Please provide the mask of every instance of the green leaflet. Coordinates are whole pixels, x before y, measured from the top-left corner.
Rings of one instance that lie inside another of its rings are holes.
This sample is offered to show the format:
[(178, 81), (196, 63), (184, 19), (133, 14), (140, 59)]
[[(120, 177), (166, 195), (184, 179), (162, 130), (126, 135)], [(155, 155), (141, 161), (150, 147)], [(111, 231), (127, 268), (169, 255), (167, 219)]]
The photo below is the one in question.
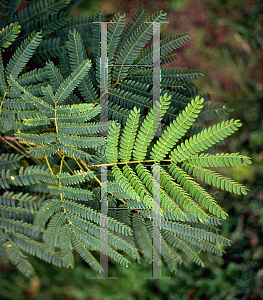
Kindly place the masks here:
[(44, 238), (44, 242), (48, 245), (48, 249), (49, 253), (53, 254), (56, 241), (59, 235), (59, 233), (66, 219), (66, 218), (65, 214), (59, 212), (54, 215), (49, 223), (46, 231), (43, 237)]
[(102, 272), (103, 270), (102, 268), (93, 255), (87, 249), (83, 244), (77, 237), (74, 231), (73, 230), (72, 242), (74, 246), (74, 247), (81, 257), (94, 269), (99, 272)]
[(149, 109), (151, 106), (152, 99), (147, 98), (142, 96), (143, 95), (138, 95), (128, 91), (123, 90), (123, 86), (124, 85), (120, 84), (120, 89), (111, 89), (108, 91), (109, 99), (112, 102), (118, 105), (121, 105), (126, 108), (130, 110), (131, 110), (135, 107), (141, 110), (141, 113), (143, 113), (147, 107)]
[(63, 12), (61, 13), (55, 13), (51, 15), (47, 15), (42, 17), (41, 19), (33, 20), (27, 23), (26, 30), (27, 33), (34, 32), (35, 28), (39, 28), (42, 32), (43, 37), (44, 36), (53, 32), (66, 25), (70, 19), (67, 13)]
[[(165, 209), (163, 210), (168, 210), (173, 214), (180, 220), (185, 221), (185, 215), (181, 208), (177, 205), (177, 204), (169, 195), (164, 189), (160, 188), (160, 205)], [(151, 192), (153, 192), (153, 188), (156, 187), (157, 183), (153, 176), (147, 169), (143, 164), (138, 164), (136, 167), (137, 172), (139, 177), (145, 185), (150, 191)]]
[[(161, 75), (163, 80), (169, 81), (169, 80), (173, 81), (177, 81), (176, 87), (177, 86), (184, 85), (184, 83), (187, 83), (199, 78), (204, 75), (199, 71), (197, 70), (191, 70), (183, 68), (162, 68)], [(130, 71), (126, 78), (149, 84), (153, 84), (153, 72), (152, 68), (145, 68), (147, 69), (139, 70), (141, 71), (135, 69), (132, 71)], [(171, 84), (168, 85), (171, 86)]]
[(87, 147), (91, 148), (100, 146), (106, 143), (106, 138), (102, 137), (87, 137), (86, 139), (82, 139), (84, 138), (80, 136), (72, 136), (60, 134), (57, 135), (59, 141), (65, 145), (71, 146), (69, 145), (74, 145), (80, 148), (87, 148)]
[(89, 60), (85, 60), (87, 61), (83, 61), (79, 67), (61, 84), (58, 90), (55, 95), (55, 100), (58, 105), (62, 104), (62, 103), (69, 95), (72, 91), (79, 83), (84, 77), (88, 71), (89, 67), (90, 69), (91, 64)]
[[(186, 33), (182, 34), (180, 34), (172, 36), (169, 37), (161, 40), (160, 47), (160, 57), (162, 58), (164, 57), (173, 50), (178, 48), (180, 47), (188, 41), (189, 41), (191, 37)], [(134, 63), (140, 65), (144, 65), (151, 64), (153, 60), (152, 58), (153, 56), (153, 46), (151, 45), (146, 49), (139, 54), (135, 60)]]
[(108, 62), (110, 65), (113, 64), (114, 60), (114, 54), (116, 51), (117, 44), (119, 43), (121, 37), (121, 33), (124, 27), (125, 23), (125, 15), (121, 15), (119, 12), (113, 19), (113, 23), (110, 24), (108, 30), (108, 42), (107, 42), (109, 50), (108, 57)]
[(0, 51), (0, 91), (2, 94), (7, 91), (7, 88), (4, 75), (4, 69), (2, 57), (2, 53)]
[(162, 256), (167, 264), (168, 267), (170, 271), (175, 273), (177, 270), (177, 261), (179, 264), (183, 262), (182, 258), (170, 247), (169, 246), (163, 238), (161, 239), (162, 251)]
[(55, 103), (55, 99), (54, 95), (52, 91), (52, 89), (50, 85), (46, 86), (48, 87), (42, 86), (41, 85), (41, 90), (42, 90), (44, 97), (45, 95), (46, 100), (49, 104), (53, 104)]
[[(89, 244), (92, 244), (93, 248), (98, 249), (100, 248), (100, 241), (99, 243), (100, 235), (100, 228), (98, 225), (84, 219), (80, 218), (76, 216), (72, 216), (68, 218), (70, 219), (69, 220), (72, 224), (72, 230), (74, 227), (75, 233), (77, 233), (78, 234), (80, 238), (84, 240), (88, 240), (93, 241)], [(124, 251), (134, 257), (134, 258), (139, 256), (138, 255), (136, 248), (128, 242), (127, 243), (126, 237), (122, 237), (118, 235), (117, 235), (113, 232), (108, 232), (108, 240), (109, 244), (113, 246), (114, 248), (118, 248)], [(80, 227), (82, 228), (86, 228), (85, 231), (81, 230)], [(87, 232), (92, 233), (93, 237), (89, 234), (87, 234)]]
[(87, 180), (91, 179), (94, 177), (94, 173), (92, 172), (83, 172), (82, 170), (78, 171), (80, 172), (74, 171), (74, 175), (69, 174), (68, 172), (66, 173), (61, 173), (57, 174), (57, 176), (60, 180), (60, 184), (61, 183), (64, 185), (71, 185), (79, 183), (84, 182)]
[(184, 136), (187, 131), (193, 123), (201, 110), (202, 106), (203, 99), (199, 99), (198, 95), (195, 100), (188, 104), (188, 105), (183, 112), (179, 114), (175, 121), (169, 125), (162, 135), (165, 136), (160, 138), (153, 148), (151, 154), (151, 158), (157, 161), (161, 161), (169, 152), (175, 145), (182, 136)]
[(132, 186), (130, 186), (129, 182), (126, 177), (122, 174), (121, 170), (116, 166), (114, 166), (112, 170), (112, 172), (115, 178), (117, 178), (118, 183), (120, 184), (126, 193), (127, 193), (133, 198), (139, 202), (141, 202), (141, 198), (140, 197), (137, 193)]
[(50, 144), (38, 146), (37, 147), (31, 148), (27, 152), (37, 158), (49, 157), (55, 154), (57, 151), (61, 146), (61, 144), (60, 143), (56, 143), (54, 144)]
[(35, 271), (33, 267), (29, 262), (27, 259), (19, 249), (17, 245), (13, 242), (7, 234), (1, 231), (0, 234), (0, 240), (5, 252), (7, 256), (11, 261), (13, 263), (14, 263), (21, 272), (28, 277), (35, 275)]
[(84, 134), (96, 134), (104, 131), (114, 123), (115, 122), (110, 121), (106, 123), (95, 122), (91, 122), (83, 124), (74, 123), (68, 124), (70, 123), (63, 123), (58, 124), (59, 131), (60, 133), (71, 134), (79, 134), (77, 135)]
[(133, 214), (132, 219), (133, 228), (135, 236), (135, 241), (137, 245), (139, 245), (140, 248), (143, 249), (143, 255), (149, 260), (153, 259), (152, 258), (152, 240), (151, 240), (146, 227), (145, 222), (142, 216), (138, 214)]
[(13, 233), (13, 238), (16, 245), (25, 252), (35, 256), (49, 263), (51, 263), (57, 266), (62, 267), (62, 258), (59, 252), (57, 252), (57, 251), (52, 254), (51, 254), (47, 251), (45, 246), (44, 244), (37, 241), (24, 235), (19, 233), (15, 233), (14, 235)]
[(87, 59), (87, 56), (85, 52), (84, 51), (84, 46), (82, 40), (80, 36), (75, 29), (73, 31), (69, 31), (69, 46), (68, 44), (69, 50), (69, 55), (71, 67), (72, 71), (76, 70), (81, 63), (82, 63), (84, 59)]
[(147, 150), (158, 128), (159, 124), (158, 122), (154, 122), (154, 118), (158, 115), (160, 110), (161, 112), (160, 116), (162, 117), (168, 108), (168, 104), (170, 99), (171, 98), (166, 95), (162, 98), (160, 107), (159, 104), (155, 103), (153, 108), (152, 111), (148, 113), (148, 114), (144, 120), (139, 130), (137, 137), (135, 141), (133, 153), (134, 159), (137, 161), (141, 161), (145, 158)]
[(131, 158), (132, 151), (134, 144), (136, 134), (138, 126), (140, 110), (137, 110), (135, 106), (134, 108), (131, 112), (126, 122), (124, 130), (120, 140), (120, 160), (126, 162), (124, 161), (129, 161)]
[(196, 252), (191, 249), (186, 242), (182, 241), (181, 239), (167, 231), (164, 231), (163, 235), (165, 240), (174, 246), (178, 248), (188, 255), (189, 258), (198, 264), (203, 266), (204, 264), (200, 258), (198, 256)]
[(74, 259), (73, 254), (72, 252), (73, 248), (71, 240), (71, 234), (70, 226), (67, 224), (66, 224), (62, 226), (61, 231), (60, 242), (61, 250), (63, 258), (63, 263), (67, 268), (70, 267), (73, 269), (74, 267)]
[[(27, 126), (35, 126), (46, 125), (50, 124), (50, 119), (46, 117), (40, 117), (42, 118), (32, 119), (26, 119), (24, 120), (24, 124)], [(21, 126), (19, 126), (18, 129), (21, 129)]]
[(16, 78), (25, 66), (31, 57), (34, 53), (35, 50), (38, 46), (41, 40), (42, 36), (40, 32), (33, 34), (24, 41), (21, 46), (15, 52), (9, 62), (6, 68), (6, 77), (10, 76), (11, 77)]
[(0, 31), (0, 47), (3, 48), (8, 48), (17, 37), (19, 35), (21, 27), (18, 23), (19, 22), (15, 22), (17, 23), (11, 24), (8, 26), (7, 26)]
[(229, 116), (229, 113), (234, 109), (227, 108), (226, 104), (224, 103), (207, 103), (209, 104), (205, 104), (202, 110), (197, 119), (197, 122), (211, 121), (212, 120), (221, 118), (224, 115)]
[[(171, 164), (169, 167), (169, 170), (173, 177), (182, 186), (184, 190), (190, 194), (192, 198), (199, 202), (203, 206), (207, 208), (210, 212), (219, 217), (226, 218), (226, 213), (224, 213), (223, 209), (216, 203), (215, 199), (211, 196), (199, 185), (189, 176), (180, 168)], [(197, 213), (196, 209), (194, 214)], [(199, 215), (198, 215), (200, 219), (201, 219)], [(191, 207), (194, 208), (194, 206)], [(193, 213), (192, 210), (191, 213)], [(207, 220), (206, 218), (205, 221)]]
[[(144, 186), (139, 178), (138, 178), (136, 173), (127, 165), (123, 167), (123, 175), (127, 178), (130, 185), (136, 192), (139, 196), (142, 202), (143, 201), (146, 205), (146, 207), (151, 209), (155, 212), (161, 209), (156, 205), (156, 204), (151, 195)], [(161, 216), (162, 215), (162, 211), (160, 211)]]
[(194, 136), (187, 140), (179, 146), (177, 146), (177, 149), (173, 150), (170, 156), (173, 162), (179, 162), (182, 160), (186, 159), (196, 153), (203, 151), (207, 149), (221, 140), (225, 139), (226, 137), (230, 135), (242, 125), (238, 120), (231, 119), (230, 121), (223, 121), (223, 122), (203, 130), (202, 132)]
[(1, 9), (0, 15), (5, 18), (1, 18), (0, 26), (5, 27), (3, 26), (10, 22), (11, 19), (17, 10), (20, 2), (19, 0), (14, 0), (16, 1), (10, 1), (4, 2), (2, 3), (3, 9), (2, 11)]
[[(100, 107), (98, 106), (94, 108), (94, 109), (78, 113), (72, 114), (69, 117), (69, 114), (63, 114), (57, 115), (56, 119), (58, 123), (76, 123), (74, 122), (82, 123), (90, 119), (95, 116), (99, 113)], [(60, 126), (60, 124), (57, 125)]]
[(23, 133), (19, 132), (21, 133), (16, 133), (16, 136), (20, 139), (21, 139), (29, 143), (38, 144), (49, 144), (55, 141), (56, 139), (56, 135), (53, 133), (45, 133), (40, 135), (36, 134), (27, 134)]
[[(93, 109), (94, 105), (92, 104), (79, 104), (77, 105), (64, 105), (56, 106), (56, 113), (57, 115), (70, 114), (70, 115), (79, 113), (86, 112), (92, 109)], [(99, 109), (94, 116), (93, 114), (89, 117), (91, 118), (96, 115), (99, 111)], [(95, 107), (98, 108), (98, 107), (99, 106)], [(93, 112), (94, 114), (94, 111)]]
[(18, 154), (10, 154), (6, 153), (8, 154), (2, 154), (0, 158), (0, 168), (3, 169), (14, 169), (20, 166), (18, 162), (20, 160), (24, 157), (23, 156)]
[(35, 166), (33, 165), (25, 169), (23, 168), (25, 167), (21, 167), (18, 174), (14, 176), (11, 175), (10, 169), (6, 170), (2, 169), (0, 181), (0, 184), (3, 188), (4, 186), (9, 187), (9, 184), (7, 183), (7, 179), (11, 179), (13, 185), (20, 186), (34, 184), (38, 182), (38, 180), (34, 175), (34, 173), (39, 171), (43, 171), (46, 169), (45, 166)]
[(122, 38), (119, 40), (118, 45), (116, 48), (116, 56), (118, 56), (123, 46), (127, 40), (140, 26), (146, 19), (147, 13), (145, 12), (143, 7), (139, 9), (132, 18), (133, 22), (133, 24), (129, 23), (126, 24), (123, 30), (122, 34)]
[(28, 17), (26, 16), (31, 16), (32, 19), (40, 19), (40, 18), (49, 14), (53, 14), (59, 11), (63, 11), (63, 9), (67, 7), (71, 1), (69, 0), (63, 0), (59, 2), (54, 1), (56, 0), (51, 0), (46, 3), (40, 2), (33, 3), (27, 7), (24, 8), (21, 12), (17, 13), (17, 16), (19, 20), (22, 25), (28, 21)]
[(109, 129), (107, 140), (108, 140), (107, 147), (107, 156), (108, 160), (112, 163), (117, 162), (118, 158), (118, 151), (117, 147), (118, 143), (120, 128), (120, 124), (117, 125), (113, 123), (113, 124)]
[(153, 26), (150, 22), (163, 22), (165, 15), (160, 12), (154, 15), (147, 20), (149, 23), (144, 23), (126, 40), (122, 50), (116, 60), (117, 64), (121, 64), (121, 67), (115, 68), (113, 71), (113, 75), (117, 82), (123, 79), (127, 73), (129, 69), (126, 65), (132, 64), (139, 52), (150, 38), (153, 30), (152, 26)]
[[(196, 204), (192, 197), (193, 195), (190, 194), (186, 187), (181, 185), (174, 182), (174, 177), (176, 176), (171, 177), (164, 169), (160, 169), (161, 173), (160, 178), (161, 184), (166, 187), (165, 188), (168, 194), (179, 204), (187, 211), (188, 211), (192, 214), (198, 217), (198, 218), (201, 222), (206, 221), (208, 220), (208, 216), (206, 212), (200, 206)], [(184, 215), (180, 217), (182, 217), (184, 220), (185, 216)], [(169, 166), (173, 167), (172, 165)]]
[(11, 75), (10, 74), (10, 79), (13, 84), (20, 90), (23, 92), (22, 99), (23, 97), (23, 100), (30, 102), (35, 105), (35, 106), (41, 110), (43, 110), (46, 115), (48, 116), (52, 116), (53, 114), (53, 110), (51, 106), (40, 98), (34, 96), (30, 93), (23, 87), (19, 85)]
[(250, 158), (246, 156), (242, 155), (239, 155), (239, 153), (235, 153), (231, 154), (227, 153), (220, 153), (222, 154), (217, 153), (216, 155), (205, 154), (203, 153), (198, 156), (197, 154), (196, 154), (188, 158), (185, 162), (194, 165), (204, 167), (213, 167), (234, 166), (242, 166), (247, 165), (252, 163)]
[(59, 188), (54, 186), (48, 186), (49, 190), (50, 188), (50, 193), (55, 194), (53, 195), (60, 194), (64, 197), (69, 199), (73, 199), (77, 200), (86, 201), (92, 199), (92, 192), (82, 189), (76, 189), (71, 187), (67, 187), (63, 186)]
[(237, 182), (214, 171), (210, 170), (197, 166), (192, 166), (186, 163), (185, 162), (182, 166), (188, 173), (193, 174), (193, 176), (204, 181), (209, 184), (227, 191), (235, 193), (241, 195), (241, 193), (245, 195), (247, 194), (247, 188), (241, 184), (237, 183)]

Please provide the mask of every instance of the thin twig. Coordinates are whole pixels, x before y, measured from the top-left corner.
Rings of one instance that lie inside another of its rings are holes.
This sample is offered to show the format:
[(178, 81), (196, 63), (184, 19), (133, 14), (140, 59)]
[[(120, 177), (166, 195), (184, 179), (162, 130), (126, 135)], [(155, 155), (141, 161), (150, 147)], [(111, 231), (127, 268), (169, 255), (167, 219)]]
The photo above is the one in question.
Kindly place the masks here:
[(27, 158), (31, 157), (30, 156), (23, 152), (18, 148), (11, 143), (7, 141), (4, 137), (1, 136), (1, 139), (6, 143), (22, 154), (24, 156)]
[(4, 136), (5, 139), (8, 140), (14, 141), (16, 144), (26, 152), (27, 150), (18, 142), (18, 138), (16, 137), (8, 136)]

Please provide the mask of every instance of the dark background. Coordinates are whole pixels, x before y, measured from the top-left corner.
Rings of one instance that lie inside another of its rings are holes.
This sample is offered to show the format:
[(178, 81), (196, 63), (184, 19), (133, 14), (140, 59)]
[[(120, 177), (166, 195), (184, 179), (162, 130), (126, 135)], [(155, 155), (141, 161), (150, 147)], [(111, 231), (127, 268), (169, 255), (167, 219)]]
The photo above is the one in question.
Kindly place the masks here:
[(221, 224), (222, 235), (232, 240), (234, 245), (225, 249), (226, 253), (222, 257), (203, 252), (201, 256), (206, 265), (205, 269), (190, 262), (185, 266), (179, 266), (177, 274), (170, 274), (165, 265), (162, 269), (162, 277), (170, 276), (170, 280), (147, 280), (143, 278), (151, 275), (151, 265), (145, 262), (139, 265), (135, 263), (129, 268), (110, 263), (109, 268), (109, 276), (117, 276), (118, 280), (93, 280), (89, 278), (99, 276), (88, 265), (77, 257), (74, 270), (55, 267), (33, 257), (29, 257), (38, 274), (38, 279), (34, 278), (28, 279), (19, 273), (15, 267), (9, 264), (0, 264), (0, 299), (33, 299), (112, 300), (156, 299), (179, 300), (197, 299), (207, 300), (263, 299), (263, 239), (262, 235), (263, 221), (263, 106), (263, 39), (262, 34), (263, 8), (262, 1), (224, 0), (205, 1), (189, 0), (149, 1), (93, 0), (85, 1), (74, 10), (73, 15), (92, 14), (103, 9), (104, 13), (126, 13), (126, 21), (130, 21), (132, 15), (143, 5), (149, 15), (159, 10), (166, 12), (168, 24), (162, 25), (161, 37), (187, 32), (192, 36), (191, 40), (176, 52), (180, 54), (176, 61), (167, 66), (180, 67), (201, 70), (205, 76), (194, 82), (199, 89), (199, 93), (210, 93), (212, 101), (221, 101), (235, 110), (230, 113), (230, 118), (240, 119), (243, 125), (236, 133), (226, 140), (226, 145), (221, 149), (225, 152), (239, 152), (252, 158), (253, 164), (247, 167), (236, 167), (221, 170), (222, 173), (246, 185), (250, 190), (247, 196), (238, 196), (225, 192), (220, 194), (219, 203), (230, 216)]

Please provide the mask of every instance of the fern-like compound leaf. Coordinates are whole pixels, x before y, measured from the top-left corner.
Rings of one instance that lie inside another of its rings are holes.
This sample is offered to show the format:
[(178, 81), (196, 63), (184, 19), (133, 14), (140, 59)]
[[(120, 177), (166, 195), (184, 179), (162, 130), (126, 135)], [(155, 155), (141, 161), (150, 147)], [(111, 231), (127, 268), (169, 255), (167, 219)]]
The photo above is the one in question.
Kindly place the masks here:
[(51, 14), (51, 15), (62, 10), (72, 1), (70, 0), (62, 0), (58, 2), (54, 0), (49, 0), (45, 3), (40, 1), (38, 1), (35, 3), (33, 3), (19, 12), (13, 19), (17, 21), (22, 25), (28, 21), (28, 16), (31, 16), (32, 19), (40, 19), (40, 18)]
[(161, 111), (160, 117), (161, 116), (162, 118), (168, 108), (168, 104), (171, 97), (167, 97), (167, 95), (166, 94), (161, 101), (161, 107), (158, 102), (154, 104), (153, 109), (148, 113), (141, 126), (135, 141), (133, 152), (134, 159), (137, 161), (141, 161), (145, 158), (147, 150), (149, 146), (151, 141), (152, 141), (157, 130), (159, 126), (158, 122), (154, 121), (155, 117), (159, 115), (159, 111)]
[(66, 218), (65, 214), (58, 212), (52, 217), (52, 218), (47, 227), (47, 229), (43, 237), (49, 253), (53, 254), (54, 250), (55, 244), (58, 238), (60, 230), (64, 223)]
[(113, 73), (114, 78), (118, 82), (124, 78), (128, 71), (130, 66), (133, 62), (140, 51), (153, 34), (153, 26), (152, 22), (163, 22), (165, 15), (160, 12), (154, 15), (148, 19), (148, 23), (144, 23), (126, 40), (122, 50), (116, 60), (116, 63), (121, 66), (114, 68)]
[(42, 18), (33, 20), (27, 23), (26, 28), (25, 28), (27, 33), (31, 33), (32, 32), (37, 28), (42, 31), (42, 35), (44, 36), (50, 34), (66, 25), (69, 22), (70, 18), (69, 18), (67, 13), (63, 12), (59, 13), (55, 13), (50, 15), (43, 16)]
[(34, 96), (23, 87), (18, 84), (12, 76), (10, 76), (10, 79), (13, 85), (23, 92), (22, 99), (23, 97), (23, 100), (30, 102), (35, 105), (35, 106), (41, 110), (43, 110), (46, 115), (49, 116), (53, 116), (53, 110), (51, 106), (46, 102), (39, 98)]
[(74, 259), (73, 254), (72, 252), (73, 248), (71, 240), (71, 229), (69, 225), (68, 224), (64, 224), (61, 229), (60, 242), (61, 251), (63, 259), (63, 265), (68, 268), (71, 267), (73, 270), (74, 264)]
[(18, 36), (20, 32), (21, 27), (17, 22), (13, 24), (12, 23), (8, 26), (7, 26), (0, 31), (0, 47), (3, 48), (8, 48), (17, 37)]
[[(171, 164), (169, 167), (171, 173), (174, 179), (176, 179), (179, 184), (197, 201), (205, 207), (212, 213), (215, 215), (224, 219), (226, 218), (226, 214), (223, 210), (216, 202), (214, 198), (210, 195), (190, 177), (188, 177), (184, 171), (180, 168), (176, 166)], [(189, 211), (194, 214), (195, 214), (194, 210), (192, 207), (193, 211)]]
[(110, 162), (113, 163), (117, 162), (118, 158), (118, 148), (117, 148), (119, 136), (120, 130), (120, 124), (116, 125), (117, 124), (113, 124), (109, 129), (108, 136), (107, 153), (107, 157)]
[(6, 234), (1, 231), (0, 234), (0, 240), (2, 244), (3, 250), (4, 248), (5, 253), (12, 263), (16, 265), (16, 266), (22, 273), (28, 277), (35, 275), (35, 271), (33, 267), (29, 262), (26, 256), (21, 252), (16, 244), (9, 238), (7, 234)]
[(73, 230), (72, 237), (72, 243), (74, 247), (81, 257), (95, 270), (101, 273), (101, 272), (105, 272), (104, 271), (101, 266), (95, 258), (86, 247), (83, 246), (83, 244), (76, 235), (74, 231)]
[(117, 45), (119, 42), (121, 38), (121, 33), (124, 27), (125, 23), (125, 15), (121, 15), (119, 12), (113, 19), (113, 23), (110, 24), (108, 30), (108, 40), (107, 45), (108, 43), (108, 64), (111, 65), (114, 63), (114, 54), (116, 50)]
[(243, 155), (239, 155), (239, 153), (235, 153), (231, 154), (227, 153), (222, 153), (220, 154), (218, 153), (214, 155), (212, 154), (205, 154), (203, 153), (199, 155), (197, 154), (193, 155), (188, 159), (184, 162), (190, 165), (198, 166), (203, 167), (214, 167), (235, 166), (245, 166), (249, 164), (251, 164), (251, 159), (248, 157)]
[(40, 32), (37, 33), (33, 34), (25, 40), (22, 44), (15, 52), (9, 62), (6, 68), (6, 77), (11, 76), (15, 79), (20, 73), (34, 53), (36, 49), (40, 43), (42, 36)]
[(58, 90), (55, 95), (55, 100), (58, 105), (62, 104), (62, 103), (70, 94), (73, 90), (79, 83), (84, 77), (88, 71), (89, 67), (90, 69), (91, 64), (90, 60), (85, 60), (87, 61), (83, 61), (79, 67), (62, 83), (58, 89)]
[(126, 125), (122, 134), (120, 141), (120, 160), (124, 162), (130, 160), (133, 148), (139, 121), (139, 116), (140, 110), (136, 109), (136, 107), (134, 107), (134, 108), (131, 112), (126, 122)]
[(128, 38), (130, 38), (133, 33), (139, 28), (146, 19), (147, 14), (142, 6), (132, 17), (132, 19), (134, 23), (132, 24), (128, 22), (125, 26), (122, 33), (122, 38), (119, 40), (118, 45), (116, 48), (115, 56), (118, 57), (118, 56), (122, 49), (124, 45)]
[[(26, 274), (34, 274), (22, 251), (58, 266), (74, 268), (74, 250), (96, 271), (103, 272), (102, 268), (91, 252), (100, 251), (119, 263), (127, 266), (131, 263), (120, 251), (139, 261), (139, 251), (151, 263), (159, 263), (162, 257), (171, 272), (175, 272), (186, 256), (203, 267), (204, 263), (199, 257), (200, 251), (207, 251), (219, 255), (223, 254), (222, 246), (229, 246), (231, 241), (219, 235), (217, 227), (227, 215), (220, 206), (215, 192), (203, 187), (203, 183), (227, 191), (239, 194), (247, 194), (247, 188), (209, 168), (245, 166), (251, 163), (250, 157), (236, 153), (218, 153), (212, 146), (223, 144), (225, 138), (235, 131), (240, 124), (237, 120), (226, 121), (205, 129), (204, 122), (219, 119), (231, 111), (222, 103), (212, 103), (209, 94), (200, 95), (193, 81), (204, 75), (200, 71), (183, 68), (160, 68), (161, 87), (160, 100), (153, 102), (155, 87), (152, 66), (153, 46), (143, 49), (158, 27), (155, 22), (163, 22), (165, 14), (158, 12), (147, 19), (143, 7), (134, 16), (131, 23), (125, 24), (125, 15), (117, 14), (106, 28), (105, 20), (109, 18), (99, 11), (95, 16), (70, 18), (68, 12), (81, 0), (65, 0), (29, 1), (24, 9), (16, 13), (19, 1), (2, 0), (0, 16), (0, 81), (0, 129), (4, 145), (14, 148), (10, 154), (0, 154), (0, 187), (3, 191), (0, 197), (0, 257), (10, 259)], [(177, 55), (174, 51), (191, 39), (187, 33), (182, 33), (160, 40), (160, 57), (161, 65), (175, 60)], [(102, 122), (99, 115), (101, 111), (99, 101), (101, 88), (107, 86), (108, 122)], [(106, 215), (100, 212), (103, 185), (107, 183), (107, 195), (109, 210)], [(101, 60), (101, 47), (107, 42), (105, 61)], [(100, 173), (102, 165), (107, 172), (107, 182), (103, 181)], [(108, 243), (101, 243), (103, 233), (108, 234)], [(160, 241), (161, 250), (153, 243), (152, 239)], [(158, 224), (158, 232), (152, 229)]]
[(61, 187), (52, 186), (48, 186), (48, 189), (49, 187), (51, 193), (55, 195), (58, 194), (60, 194), (65, 197), (69, 199), (79, 200), (84, 201), (91, 200), (93, 195), (91, 191), (89, 191), (82, 189), (78, 189), (70, 187), (61, 186)]
[(202, 180), (209, 184), (227, 191), (235, 193), (240, 195), (242, 194), (246, 195), (247, 193), (247, 188), (241, 184), (233, 180), (214, 171), (203, 168), (199, 166), (193, 166), (187, 163), (183, 163), (182, 166), (186, 171), (195, 177)]
[(223, 121), (223, 122), (203, 130), (202, 132), (192, 137), (184, 142), (171, 152), (170, 157), (172, 160), (172, 162), (179, 162), (182, 160), (186, 159), (190, 156), (199, 152), (203, 151), (207, 149), (218, 142), (225, 139), (226, 137), (230, 135), (240, 127), (241, 123), (237, 120), (232, 119), (229, 121)]
[[(162, 58), (166, 56), (174, 50), (180, 47), (190, 40), (191, 37), (186, 33), (182, 34), (180, 34), (171, 36), (160, 41), (160, 57)], [(153, 61), (153, 47), (151, 44), (151, 46), (147, 48), (139, 54), (135, 60), (134, 59), (134, 64), (141, 65), (151, 65)]]
[(17, 10), (19, 6), (20, 2), (20, 0), (11, 1), (7, 0), (3, 0), (2, 2), (1, 0), (1, 4), (3, 8), (3, 10), (1, 10), (0, 15), (5, 18), (1, 18), (0, 25), (1, 27), (1, 24), (3, 28), (7, 23), (7, 22), (11, 22), (10, 21)]
[(153, 148), (151, 154), (151, 158), (157, 161), (161, 161), (169, 152), (175, 145), (182, 136), (184, 136), (187, 131), (193, 123), (201, 110), (202, 106), (203, 99), (199, 99), (199, 95), (197, 98), (190, 103), (188, 105), (183, 112), (179, 114), (179, 115), (166, 129), (163, 134), (163, 136), (157, 142)]
[(57, 176), (60, 180), (60, 183), (64, 185), (71, 185), (79, 183), (84, 182), (93, 178), (94, 178), (95, 174), (94, 173), (90, 171), (88, 172), (83, 172), (82, 170), (78, 171), (80, 172), (74, 171), (74, 175), (70, 175), (69, 173), (61, 173), (57, 174)]
[(84, 46), (82, 40), (80, 36), (75, 29), (74, 31), (69, 31), (69, 46), (68, 44), (69, 50), (69, 55), (71, 67), (72, 71), (76, 70), (87, 57), (86, 53), (84, 51)]
[(0, 157), (0, 170), (5, 169), (15, 169), (21, 166), (20, 165), (18, 162), (24, 157), (22, 155), (16, 154), (3, 153)]
[(16, 133), (16, 136), (20, 139), (28, 143), (39, 144), (49, 144), (55, 141), (56, 139), (56, 134), (52, 133), (45, 133), (38, 135), (40, 134), (29, 134), (18, 132), (20, 133)]

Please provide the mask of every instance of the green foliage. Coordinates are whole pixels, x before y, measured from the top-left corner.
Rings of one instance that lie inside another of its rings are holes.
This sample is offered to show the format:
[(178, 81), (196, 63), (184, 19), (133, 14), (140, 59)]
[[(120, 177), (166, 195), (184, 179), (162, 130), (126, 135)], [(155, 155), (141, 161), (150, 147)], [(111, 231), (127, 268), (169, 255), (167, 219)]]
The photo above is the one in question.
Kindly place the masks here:
[(19, 35), (21, 27), (17, 22), (13, 24), (11, 24), (5, 28), (2, 29), (0, 33), (0, 47), (3, 48), (8, 48), (16, 38)]
[[(238, 120), (225, 121), (206, 128), (203, 121), (221, 118), (218, 108), (228, 112), (223, 105), (208, 105), (210, 95), (200, 95), (192, 82), (203, 74), (199, 71), (177, 68), (161, 68), (162, 84), (160, 102), (153, 103), (153, 69), (126, 65), (150, 64), (153, 51), (152, 47), (143, 49), (152, 36), (153, 28), (152, 22), (162, 22), (166, 16), (160, 11), (147, 19), (144, 10), (140, 9), (133, 18), (134, 24), (125, 24), (125, 16), (117, 14), (109, 26), (108, 41), (108, 122), (100, 122), (99, 115), (101, 108), (99, 104), (101, 62), (100, 57), (100, 30), (98, 22), (106, 20), (102, 12), (88, 18), (76, 18), (69, 20), (67, 13), (79, 2), (67, 0), (30, 3), (23, 11), (15, 13), (18, 4), (5, 3), (3, 16), (8, 16), (17, 23), (5, 25), (0, 34), (0, 91), (1, 95), (0, 118), (0, 128), (6, 147), (1, 149), (0, 186), (5, 191), (0, 203), (1, 257), (10, 259), (27, 276), (35, 273), (20, 250), (59, 266), (74, 267), (73, 249), (96, 271), (104, 271), (91, 251), (100, 251), (108, 254), (110, 258), (125, 266), (130, 264), (128, 257), (140, 261), (140, 252), (151, 263), (153, 253), (159, 253), (152, 245), (152, 212), (157, 209), (153, 195), (159, 185), (160, 199), (162, 257), (172, 272), (176, 271), (185, 254), (198, 264), (205, 265), (198, 255), (202, 250), (222, 255), (221, 245), (230, 245), (230, 241), (219, 235), (216, 227), (227, 215), (213, 196), (211, 185), (238, 194), (246, 194), (247, 188), (207, 167), (242, 166), (251, 163), (250, 158), (237, 154), (218, 154), (214, 146), (219, 144), (241, 126)], [(173, 51), (188, 41), (191, 37), (186, 33), (161, 40), (161, 60), (163, 64), (174, 59)], [(108, 204), (118, 212), (109, 212), (110, 216), (100, 215), (100, 201), (104, 183), (100, 174), (101, 166), (107, 166)], [(108, 234), (108, 249), (101, 247), (100, 232), (107, 225)], [(162, 133), (160, 137), (155, 135), (159, 126), (154, 118), (160, 114)], [(16, 186), (22, 187), (19, 194), (12, 194)], [(16, 153), (6, 153), (11, 145)], [(15, 52), (8, 51), (11, 44), (15, 46)], [(106, 131), (108, 136), (98, 136)]]

